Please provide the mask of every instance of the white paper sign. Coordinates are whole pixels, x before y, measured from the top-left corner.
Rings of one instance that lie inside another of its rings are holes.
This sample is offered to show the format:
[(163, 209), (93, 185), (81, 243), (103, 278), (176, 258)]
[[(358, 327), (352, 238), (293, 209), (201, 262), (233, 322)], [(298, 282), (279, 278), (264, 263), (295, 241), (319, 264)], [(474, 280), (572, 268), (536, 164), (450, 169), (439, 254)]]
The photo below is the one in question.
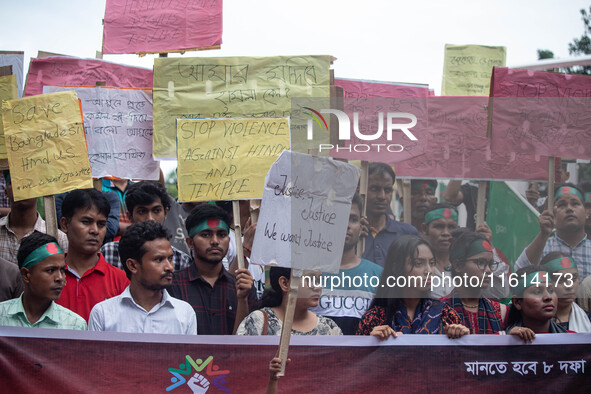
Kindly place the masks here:
[(271, 264), (301, 270), (308, 270), (335, 273), (339, 270), (350, 212), (351, 200), (356, 190), (360, 174), (359, 169), (352, 165), (324, 157), (314, 157), (296, 152), (284, 151), (270, 169), (266, 177), (260, 216), (258, 222), (250, 262), (261, 265)]
[(126, 179), (159, 180), (159, 163), (152, 158), (152, 98), (149, 91), (136, 89), (122, 89), (98, 87), (93, 88), (50, 86), (44, 86), (44, 93), (48, 93), (69, 90), (75, 90), (81, 101), (90, 162), (92, 170), (92, 176), (96, 178), (111, 176)]
[(18, 98), (22, 97), (23, 89), (23, 80), (24, 58), (24, 52), (20, 52), (0, 51), (0, 66), (12, 65), (12, 74), (16, 75), (17, 79), (17, 84)]

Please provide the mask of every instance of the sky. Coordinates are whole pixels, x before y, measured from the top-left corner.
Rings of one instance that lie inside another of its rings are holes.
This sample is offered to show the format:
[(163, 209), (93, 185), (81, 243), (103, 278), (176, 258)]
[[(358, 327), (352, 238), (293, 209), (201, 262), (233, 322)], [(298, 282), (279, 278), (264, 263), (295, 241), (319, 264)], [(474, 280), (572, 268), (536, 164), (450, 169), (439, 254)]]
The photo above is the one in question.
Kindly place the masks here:
[[(208, 56), (331, 55), (337, 58), (332, 67), (337, 78), (345, 78), (426, 84), (440, 94), (445, 44), (475, 44), (507, 47), (507, 65), (511, 67), (535, 63), (537, 59), (537, 49), (550, 49), (559, 58), (568, 58), (568, 43), (585, 32), (579, 9), (590, 7), (591, 1), (519, 0), (482, 1), (478, 0), (427, 0), (402, 2), (394, 0), (367, 0), (362, 2), (346, 0), (224, 0), (224, 31), (221, 49), (186, 53), (183, 57)], [(0, 16), (0, 50), (25, 50), (25, 71), (30, 57), (36, 57), (38, 50), (93, 59), (102, 46), (102, 24), (106, 0), (22, 0), (16, 1), (0, 0), (3, 4)], [(105, 55), (104, 59), (112, 62), (152, 68), (154, 54), (140, 58), (136, 55)]]
[[(535, 63), (538, 49), (550, 49), (560, 58), (568, 57), (568, 43), (585, 32), (579, 9), (589, 7), (590, 1), (570, 0), (562, 3), (552, 0), (505, 0), (495, 1), (461, 0), (403, 2), (392, 0), (351, 1), (347, 0), (224, 0), (224, 28), (222, 49), (187, 53), (182, 56), (255, 56), (328, 54), (338, 58), (333, 65), (335, 77), (429, 84), (436, 93), (440, 92), (445, 44), (474, 44), (507, 46), (507, 66)], [(25, 50), (25, 59), (36, 56), (38, 50), (83, 57), (93, 57), (102, 44), (102, 22), (106, 0), (81, 1), (77, 0), (0, 0), (4, 3), (0, 17), (0, 50)], [(154, 55), (140, 58), (136, 55), (105, 55), (104, 60), (152, 68)]]

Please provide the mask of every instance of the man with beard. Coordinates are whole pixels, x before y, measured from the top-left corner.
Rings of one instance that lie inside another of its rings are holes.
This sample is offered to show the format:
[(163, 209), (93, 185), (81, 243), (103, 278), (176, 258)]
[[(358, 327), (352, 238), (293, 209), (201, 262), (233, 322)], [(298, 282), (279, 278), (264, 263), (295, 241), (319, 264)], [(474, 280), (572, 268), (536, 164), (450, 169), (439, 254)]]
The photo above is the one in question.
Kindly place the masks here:
[(441, 278), (440, 285), (434, 288), (431, 293), (432, 298), (438, 299), (448, 295), (453, 290), (453, 286), (446, 286), (447, 280), (443, 280), (446, 277), (452, 278), (448, 270), (451, 263), (449, 257), (451, 241), (452, 241), (452, 232), (458, 228), (458, 213), (453, 205), (445, 203), (431, 205), (425, 215), (425, 220), (422, 226), (422, 235), (429, 241), (436, 253), (436, 263), (434, 275)]
[[(436, 180), (430, 179), (423, 180), (421, 179), (413, 179), (411, 182), (411, 223), (416, 229), (420, 231), (425, 220), (425, 214), (429, 207), (437, 202), (437, 198), (435, 194), (438, 185)], [(402, 202), (404, 204), (403, 199)]]
[(186, 226), (189, 236), (186, 240), (189, 247), (193, 252), (194, 263), (177, 274), (170, 289), (170, 294), (189, 303), (193, 308), (197, 316), (198, 335), (230, 335), (235, 333), (240, 323), (254, 307), (256, 300), (256, 293), (253, 287), (253, 279), (248, 269), (237, 269), (235, 277), (223, 267), (222, 261), (228, 250), (229, 244), (230, 218), (226, 211), (214, 204), (205, 204), (195, 207), (186, 220)]
[(89, 322), (89, 330), (98, 331), (107, 331), (193, 335), (197, 334), (196, 317), (192, 307), (187, 303), (170, 296), (165, 288), (172, 283), (174, 268), (174, 253), (170, 243), (168, 234), (161, 224), (154, 221), (133, 223), (124, 233), (118, 244), (119, 254), (125, 271), (131, 283), (120, 295), (98, 303), (91, 311)]
[(362, 316), (368, 308), (375, 293), (375, 286), (378, 282), (383, 268), (372, 262), (358, 257), (355, 250), (361, 231), (361, 200), (358, 194), (353, 197), (339, 273), (335, 275), (325, 275), (322, 281), (326, 281), (317, 307), (311, 310), (320, 315), (331, 318), (341, 329), (344, 335), (355, 335)]
[[(580, 278), (585, 278), (591, 274), (591, 241), (587, 236), (585, 232), (586, 213), (583, 204), (583, 194), (575, 185), (568, 183), (559, 186), (555, 189), (553, 209), (544, 211), (539, 218), (540, 231), (531, 244), (524, 250), (515, 263), (515, 270), (531, 265), (538, 265), (542, 256), (554, 251), (559, 251), (574, 259), (578, 269)], [(552, 236), (552, 231), (555, 227), (556, 233)]]
[(368, 187), (366, 200), (367, 208), (367, 220), (369, 224), (369, 233), (365, 240), (365, 249), (362, 257), (383, 267), (385, 263), (386, 256), (391, 243), (399, 237), (406, 234), (411, 234), (418, 235), (417, 229), (409, 224), (397, 221), (393, 219), (388, 215), (388, 211), (392, 198), (395, 179), (395, 174), (391, 167), (382, 163), (370, 163), (368, 170)]
[(34, 327), (42, 328), (86, 330), (86, 323), (81, 316), (53, 302), (59, 298), (66, 283), (66, 266), (64, 254), (54, 237), (38, 232), (33, 232), (32, 234), (23, 238), (17, 254), (18, 265), (25, 286), (24, 293), (19, 297), (0, 303), (0, 326)]

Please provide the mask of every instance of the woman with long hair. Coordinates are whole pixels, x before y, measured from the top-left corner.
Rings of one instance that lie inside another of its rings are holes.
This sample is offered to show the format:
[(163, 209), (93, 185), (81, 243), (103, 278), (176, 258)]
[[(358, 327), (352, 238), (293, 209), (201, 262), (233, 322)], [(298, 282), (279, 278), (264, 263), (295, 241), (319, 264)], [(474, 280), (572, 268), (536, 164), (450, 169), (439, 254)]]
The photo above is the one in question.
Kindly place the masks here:
[(451, 338), (457, 338), (469, 333), (468, 329), (461, 324), (461, 320), (457, 313), (448, 305), (440, 301), (428, 298), (435, 265), (435, 255), (431, 246), (427, 241), (417, 235), (406, 235), (398, 238), (390, 246), (376, 296), (369, 308), (362, 318), (357, 335), (372, 335), (382, 339), (386, 339), (391, 336), (395, 337), (399, 334), (446, 334)]
[[(270, 289), (265, 290), (261, 299), (261, 309), (255, 311), (248, 315), (241, 323), (237, 331), (237, 335), (280, 335), (282, 326), (285, 316), (290, 285), (290, 275), (291, 271), (289, 268), (271, 267), (270, 272)], [(292, 327), (292, 335), (342, 335), (342, 331), (333, 320), (316, 314), (308, 309), (318, 306), (321, 288), (313, 286), (320, 277), (314, 278), (305, 272), (304, 273), (308, 280), (303, 280), (298, 292)]]

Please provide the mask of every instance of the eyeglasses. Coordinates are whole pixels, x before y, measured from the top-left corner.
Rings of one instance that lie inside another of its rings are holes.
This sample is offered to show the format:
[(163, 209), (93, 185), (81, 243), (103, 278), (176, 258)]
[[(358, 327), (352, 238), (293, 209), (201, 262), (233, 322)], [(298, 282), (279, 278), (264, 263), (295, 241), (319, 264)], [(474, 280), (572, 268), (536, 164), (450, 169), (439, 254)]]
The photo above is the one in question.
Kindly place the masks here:
[(495, 271), (498, 268), (499, 262), (494, 260), (490, 260), (485, 258), (479, 258), (477, 259), (468, 259), (465, 261), (470, 261), (475, 263), (478, 267), (478, 268), (482, 270), (486, 269), (486, 266), (489, 266), (491, 269), (491, 271)]

